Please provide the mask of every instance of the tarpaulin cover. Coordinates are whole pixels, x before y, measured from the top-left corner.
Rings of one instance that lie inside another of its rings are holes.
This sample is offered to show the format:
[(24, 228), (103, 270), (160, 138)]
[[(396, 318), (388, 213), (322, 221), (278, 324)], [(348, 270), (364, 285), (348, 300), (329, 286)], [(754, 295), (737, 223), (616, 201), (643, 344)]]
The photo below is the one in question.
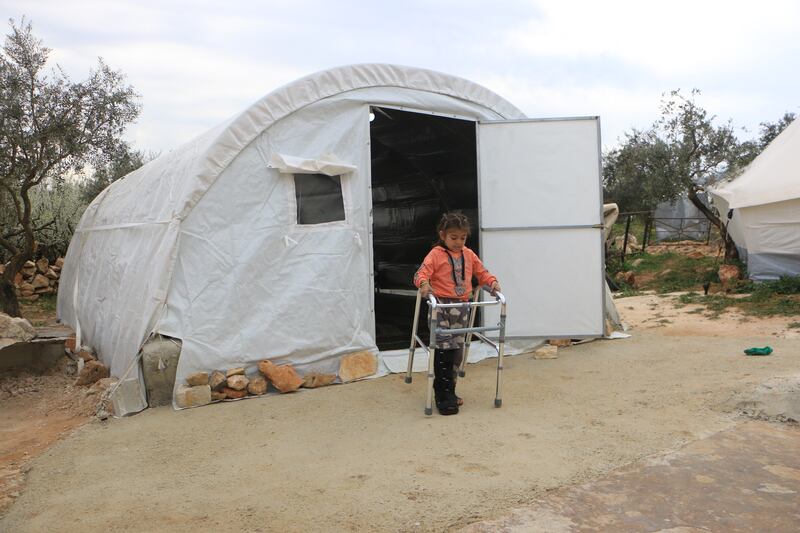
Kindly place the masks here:
[[(124, 376), (134, 365), (140, 347), (154, 330), (183, 340), (176, 384), (193, 371), (254, 365), (261, 358), (296, 365), (299, 370), (336, 371), (339, 355), (363, 349), (376, 350), (369, 246), (370, 168), (369, 105), (399, 106), (476, 120), (521, 119), (524, 114), (496, 94), (467, 80), (427, 70), (388, 65), (356, 65), (316, 73), (274, 91), (229, 121), (138, 169), (100, 194), (83, 215), (67, 254), (59, 291), (58, 316), (80, 331), (84, 342), (93, 345), (114, 376)], [(349, 172), (341, 181), (345, 220), (309, 225), (298, 224), (293, 174), (281, 173), (278, 163), (288, 172)], [(129, 380), (140, 379), (136, 370), (127, 374)]]
[[(711, 190), (710, 193), (734, 241), (746, 257), (749, 277), (755, 280), (775, 279), (783, 275), (800, 275), (800, 120), (795, 120), (765, 148), (763, 152), (734, 180)], [(727, 223), (727, 214), (733, 208), (733, 217)]]

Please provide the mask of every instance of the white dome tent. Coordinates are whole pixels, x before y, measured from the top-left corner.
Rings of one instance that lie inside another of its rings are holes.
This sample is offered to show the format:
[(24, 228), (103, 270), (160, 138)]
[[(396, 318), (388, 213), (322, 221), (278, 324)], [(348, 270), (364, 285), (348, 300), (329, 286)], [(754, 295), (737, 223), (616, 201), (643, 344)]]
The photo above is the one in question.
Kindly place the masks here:
[[(299, 372), (335, 372), (341, 356), (360, 350), (378, 351), (408, 343), (413, 309), (410, 275), (433, 239), (436, 220), (442, 210), (460, 209), (470, 214), (476, 227), (470, 243), (502, 282), (509, 300), (508, 339), (522, 342), (544, 337), (580, 338), (602, 336), (604, 329), (604, 287), (599, 118), (529, 120), (509, 102), (477, 84), (449, 75), (409, 67), (373, 64), (341, 67), (317, 73), (275, 90), (229, 121), (138, 169), (102, 192), (86, 210), (68, 250), (59, 294), (58, 314), (110, 367), (112, 375), (141, 384), (136, 354), (151, 334), (160, 333), (183, 341), (176, 383), (195, 371), (254, 365), (264, 359), (295, 365)], [(141, 405), (127, 408), (132, 412), (147, 406), (140, 386)]]
[(772, 280), (784, 275), (795, 276), (800, 275), (800, 120), (795, 120), (769, 144), (759, 156), (736, 179), (709, 191), (724, 221), (729, 211), (733, 210), (728, 226), (730, 234), (747, 263), (748, 275), (752, 280)]

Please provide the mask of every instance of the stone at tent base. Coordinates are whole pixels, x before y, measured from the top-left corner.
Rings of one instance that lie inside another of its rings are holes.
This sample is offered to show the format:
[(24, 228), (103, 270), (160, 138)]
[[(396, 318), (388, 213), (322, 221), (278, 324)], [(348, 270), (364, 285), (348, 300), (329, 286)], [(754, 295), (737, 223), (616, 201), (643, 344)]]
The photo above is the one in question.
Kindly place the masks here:
[(51, 280), (57, 280), (59, 279), (59, 275), (52, 269), (48, 269), (48, 270), (45, 274), (46, 277)]
[(536, 349), (533, 353), (534, 359), (558, 359), (558, 347), (551, 345), (545, 345)]
[(254, 395), (262, 395), (266, 393), (268, 386), (267, 380), (259, 374), (251, 377), (247, 386), (247, 393)]
[(227, 398), (232, 399), (238, 399), (247, 396), (247, 390), (237, 390), (227, 387), (226, 387), (221, 391), (224, 392)]
[(226, 373), (226, 377), (230, 377), (236, 375), (245, 375), (245, 369), (242, 367), (236, 367), (238, 368), (229, 369)]
[(569, 346), (571, 343), (571, 339), (548, 339), (548, 344), (552, 346), (561, 347)]
[(209, 379), (209, 384), (214, 391), (219, 391), (223, 387), (227, 385), (227, 378), (224, 372), (217, 371), (213, 371)]
[(110, 373), (108, 368), (97, 360), (88, 360), (79, 373), (74, 385), (79, 386), (92, 384), (103, 378), (109, 377)]
[(368, 351), (362, 351), (347, 355), (341, 358), (338, 375), (342, 382), (346, 383), (372, 375), (377, 372), (377, 357), (372, 353)]
[(64, 263), (64, 259), (63, 257), (59, 257), (54, 264), (54, 265), (60, 269), (63, 268)]
[(718, 273), (722, 288), (726, 291), (731, 290), (741, 275), (741, 272), (738, 266), (724, 264), (719, 267)]
[(102, 378), (92, 384), (90, 388), (86, 390), (86, 396), (90, 395), (101, 394), (107, 390), (116, 382), (115, 378), (108, 377), (106, 378)]
[(211, 397), (212, 401), (216, 401), (223, 400), (227, 398), (227, 396), (224, 392), (218, 391), (213, 391), (212, 389), (211, 393)]
[(142, 348), (142, 371), (145, 383), (148, 402), (149, 407), (153, 407), (172, 404), (177, 367), (181, 349), (181, 343), (162, 337), (153, 337)]
[(76, 346), (76, 338), (74, 335), (66, 339), (65, 344), (65, 349), (71, 353), (75, 352)]
[(86, 362), (96, 359), (93, 354), (89, 351), (85, 350), (81, 350), (74, 356), (80, 359), (82, 359)]
[(196, 372), (191, 374), (186, 377), (186, 381), (189, 386), (197, 386), (202, 385), (209, 384), (209, 377), (207, 372)]
[(227, 378), (227, 387), (238, 391), (245, 390), (249, 384), (249, 380), (246, 376), (237, 374)]
[(190, 387), (186, 386), (180, 386), (175, 396), (176, 405), (181, 408), (195, 407), (205, 405), (211, 402), (211, 390), (208, 384)]
[(291, 365), (284, 365), (278, 366), (267, 359), (258, 363), (258, 370), (282, 393), (291, 392), (296, 390), (303, 384), (303, 380)]
[(304, 376), (303, 387), (306, 388), (316, 388), (329, 385), (335, 381), (337, 376), (334, 374), (328, 374), (310, 373)]

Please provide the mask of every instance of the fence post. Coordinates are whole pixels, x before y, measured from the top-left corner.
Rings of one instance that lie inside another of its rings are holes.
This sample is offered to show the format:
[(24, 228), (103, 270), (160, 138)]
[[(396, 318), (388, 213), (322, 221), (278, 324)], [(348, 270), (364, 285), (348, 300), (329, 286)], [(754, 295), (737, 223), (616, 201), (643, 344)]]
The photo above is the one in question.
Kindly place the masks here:
[(625, 257), (627, 249), (629, 230), (631, 222), (631, 215), (627, 215), (624, 238), (621, 256), (621, 263), (624, 268)]

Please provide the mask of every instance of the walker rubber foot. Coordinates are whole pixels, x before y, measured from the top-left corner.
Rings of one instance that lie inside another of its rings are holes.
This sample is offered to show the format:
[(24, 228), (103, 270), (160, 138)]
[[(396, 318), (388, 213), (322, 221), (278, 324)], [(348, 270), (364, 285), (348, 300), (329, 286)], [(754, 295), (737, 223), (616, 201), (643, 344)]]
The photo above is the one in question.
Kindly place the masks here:
[(494, 405), (497, 409), (498, 408), (502, 406), (502, 399), (495, 399), (494, 401)]
[(409, 384), (412, 383), (412, 377), (405, 377), (405, 383)]
[(458, 373), (459, 377), (465, 377), (465, 371), (459, 371)]
[(428, 408), (426, 407), (424, 411), (426, 416), (431, 416), (432, 414), (432, 408)]

